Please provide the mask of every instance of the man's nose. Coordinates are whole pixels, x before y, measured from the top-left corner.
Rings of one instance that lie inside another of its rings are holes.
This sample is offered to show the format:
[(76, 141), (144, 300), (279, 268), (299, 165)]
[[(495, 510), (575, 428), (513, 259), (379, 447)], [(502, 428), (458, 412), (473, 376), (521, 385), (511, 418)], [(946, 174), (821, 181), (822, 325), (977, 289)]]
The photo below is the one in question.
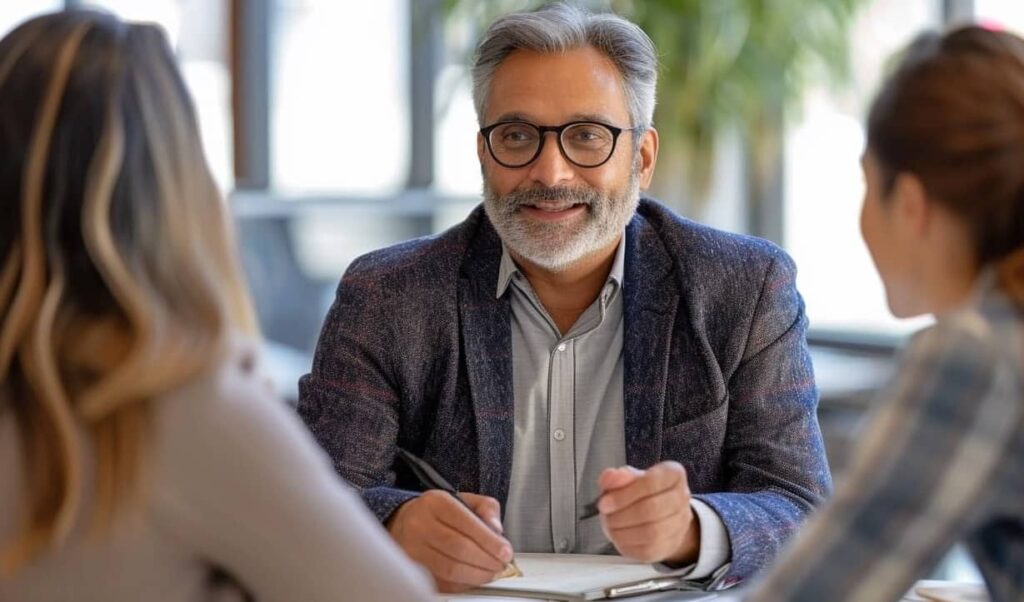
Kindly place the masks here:
[(559, 148), (556, 132), (545, 132), (542, 150), (539, 156), (530, 166), (529, 178), (534, 181), (548, 187), (553, 187), (572, 180), (575, 176), (575, 167), (564, 157)]

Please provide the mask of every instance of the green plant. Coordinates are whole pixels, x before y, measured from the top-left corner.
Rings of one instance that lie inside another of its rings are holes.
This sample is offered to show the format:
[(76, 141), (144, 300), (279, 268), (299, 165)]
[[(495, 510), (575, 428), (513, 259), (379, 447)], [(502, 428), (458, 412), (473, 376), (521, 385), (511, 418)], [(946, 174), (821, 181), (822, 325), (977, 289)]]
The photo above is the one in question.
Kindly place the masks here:
[[(661, 67), (655, 123), (663, 143), (658, 173), (666, 179), (682, 176), (688, 197), (699, 200), (706, 195), (712, 173), (716, 142), (727, 129), (736, 128), (744, 138), (748, 152), (748, 194), (762, 196), (780, 162), (781, 135), (785, 114), (799, 109), (799, 102), (809, 83), (824, 79), (838, 85), (847, 81), (849, 70), (849, 30), (858, 8), (865, 0), (605, 0), (578, 3), (597, 10), (612, 10), (635, 22), (649, 34), (658, 49)], [(502, 13), (539, 7), (545, 2), (528, 0), (444, 0), (448, 24), (470, 24), (470, 31), (479, 31)], [(474, 42), (473, 35), (462, 35), (468, 56)]]

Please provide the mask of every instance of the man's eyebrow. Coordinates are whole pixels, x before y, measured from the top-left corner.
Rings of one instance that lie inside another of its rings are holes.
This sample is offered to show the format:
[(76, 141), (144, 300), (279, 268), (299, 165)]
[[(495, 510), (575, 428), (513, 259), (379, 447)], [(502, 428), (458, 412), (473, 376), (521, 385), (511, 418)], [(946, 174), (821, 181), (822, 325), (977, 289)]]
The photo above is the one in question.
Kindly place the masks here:
[(590, 121), (613, 125), (617, 122), (613, 119), (606, 115), (595, 113), (576, 113), (570, 116), (570, 121)]
[(534, 124), (538, 123), (536, 121), (530, 118), (527, 114), (518, 112), (509, 112), (500, 115), (495, 119), (493, 123), (513, 121), (519, 121)]

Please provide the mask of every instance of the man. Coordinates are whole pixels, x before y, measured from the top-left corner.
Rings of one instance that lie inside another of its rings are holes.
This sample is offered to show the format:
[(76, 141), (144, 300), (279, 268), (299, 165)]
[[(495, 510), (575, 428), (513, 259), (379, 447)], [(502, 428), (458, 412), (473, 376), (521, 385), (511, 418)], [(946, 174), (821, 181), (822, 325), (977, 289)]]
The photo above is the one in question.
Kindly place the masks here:
[[(659, 136), (651, 126), (656, 82), (656, 53), (648, 37), (636, 26), (614, 15), (595, 15), (561, 4), (501, 18), (484, 34), (474, 68), (474, 97), (481, 127), (477, 142), (486, 201), (461, 224), (438, 236), (415, 240), (359, 258), (345, 274), (323, 330), (311, 373), (300, 382), (300, 412), (345, 478), (353, 483), (402, 548), (431, 571), (441, 590), (456, 591), (491, 581), (515, 551), (619, 553), (728, 586), (762, 568), (831, 487), (816, 415), (816, 395), (805, 340), (806, 321), (789, 257), (768, 242), (715, 231), (682, 219), (639, 193), (652, 181)], [(420, 455), (461, 491), (474, 513), (437, 490), (420, 494), (408, 471), (394, 465), (398, 446)], [(583, 518), (587, 504), (599, 498), (597, 518)]]

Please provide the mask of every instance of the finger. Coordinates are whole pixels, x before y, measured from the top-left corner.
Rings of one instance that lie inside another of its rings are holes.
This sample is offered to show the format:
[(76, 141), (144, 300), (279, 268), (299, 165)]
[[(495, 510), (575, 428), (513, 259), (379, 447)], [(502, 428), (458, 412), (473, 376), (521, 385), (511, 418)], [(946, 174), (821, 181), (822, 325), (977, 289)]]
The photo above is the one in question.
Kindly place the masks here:
[(685, 532), (686, 528), (685, 512), (679, 511), (661, 520), (645, 522), (628, 526), (618, 527), (608, 525), (608, 531), (609, 539), (625, 545), (656, 541), (671, 536)]
[(602, 515), (607, 516), (620, 512), (652, 497), (669, 494), (676, 492), (682, 495), (682, 491), (677, 483), (659, 490), (653, 488), (653, 484), (646, 480), (639, 480), (633, 484), (624, 488), (603, 494), (598, 504), (598, 508)]
[(473, 557), (479, 553), (487, 556), (489, 560), (477, 562), (479, 566), (489, 566), (494, 562), (500, 563), (499, 569), (512, 558), (513, 553), (510, 543), (487, 526), (481, 518), (449, 496), (436, 508), (435, 517), (439, 522), (460, 535), (472, 545), (468, 544), (460, 539), (449, 541), (448, 545), (457, 546), (461, 553), (467, 557)]
[(425, 543), (430, 547), (459, 562), (467, 564), (486, 571), (500, 572), (506, 564), (503, 560), (490, 554), (471, 538), (441, 522), (436, 531), (429, 537), (425, 539)]
[(500, 503), (492, 497), (469, 493), (459, 493), (460, 497), (471, 507), (474, 513), (482, 519), (498, 533), (503, 533), (503, 526), (501, 520), (501, 510)]
[(630, 505), (641, 499), (678, 487), (683, 488), (688, 492), (686, 485), (685, 471), (681, 465), (675, 462), (663, 462), (646, 471), (632, 483), (621, 488), (605, 493), (599, 502), (598, 507), (602, 514), (610, 514)]
[(427, 542), (428, 552), (424, 563), (435, 578), (449, 583), (463, 586), (474, 587), (493, 581), (501, 571), (484, 569), (452, 556), (432, 541)]
[(684, 509), (689, 510), (689, 499), (680, 488), (673, 488), (666, 491), (640, 499), (630, 505), (608, 514), (602, 515), (610, 528), (617, 529), (632, 527), (653, 523), (659, 523), (679, 517)]
[(439, 593), (451, 593), (456, 594), (466, 592), (476, 586), (466, 584), (447, 581), (435, 575), (433, 575), (436, 587)]
[(658, 562), (670, 556), (678, 547), (683, 540), (686, 533), (685, 529), (655, 530), (648, 526), (618, 530), (612, 532), (610, 537), (619, 553), (625, 556), (647, 562)]
[(630, 466), (604, 469), (598, 479), (598, 485), (603, 492), (614, 490), (627, 486), (643, 475), (643, 471)]

